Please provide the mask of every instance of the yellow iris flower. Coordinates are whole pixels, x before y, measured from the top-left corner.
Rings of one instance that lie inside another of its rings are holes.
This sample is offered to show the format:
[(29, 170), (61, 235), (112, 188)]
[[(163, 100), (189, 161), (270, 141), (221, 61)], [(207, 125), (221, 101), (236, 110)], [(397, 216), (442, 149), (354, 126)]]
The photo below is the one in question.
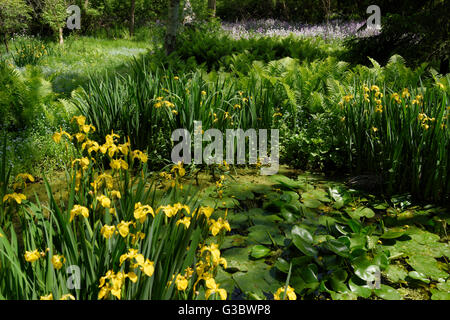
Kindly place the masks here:
[(103, 236), (106, 239), (110, 239), (114, 233), (115, 229), (115, 227), (114, 225), (110, 226), (109, 225), (105, 225), (101, 228), (100, 232)]
[(51, 260), (54, 267), (54, 268), (58, 270), (61, 269), (66, 260), (64, 256), (62, 255), (53, 255), (52, 259)]
[(75, 216), (81, 215), (86, 218), (90, 217), (89, 216), (89, 212), (88, 208), (87, 208), (83, 206), (78, 205), (74, 205), (74, 206), (70, 213), (70, 219), (69, 221), (71, 222)]
[(133, 223), (132, 221), (126, 222), (122, 220), (117, 226), (119, 233), (124, 239), (129, 233), (129, 225)]
[(19, 204), (21, 204), (24, 199), (25, 201), (27, 197), (23, 194), (13, 192), (15, 193), (10, 194), (6, 194), (3, 198), (3, 202), (5, 202), (9, 200), (13, 200), (17, 202)]
[(227, 293), (225, 289), (219, 288), (219, 284), (217, 284), (213, 278), (210, 278), (205, 281), (205, 282), (207, 289), (205, 295), (206, 299), (210, 299), (208, 298), (213, 294), (214, 294), (218, 293), (221, 300), (226, 300), (227, 298)]
[(106, 196), (105, 195), (101, 195), (96, 197), (97, 201), (99, 201), (102, 207), (106, 208), (110, 208), (111, 204), (111, 200)]
[(26, 261), (31, 263), (37, 261), (41, 256), (37, 249), (33, 251), (26, 251), (24, 255), (24, 257)]
[(178, 274), (175, 280), (175, 283), (178, 291), (185, 291), (187, 289), (188, 285), (188, 281), (184, 275)]
[(191, 218), (189, 217), (185, 217), (183, 218), (178, 220), (176, 223), (177, 227), (179, 224), (183, 224), (186, 230), (187, 229), (188, 229), (190, 225), (191, 221)]
[(283, 287), (279, 288), (274, 295), (274, 300), (281, 300), (286, 290), (285, 300), (296, 300), (297, 298), (293, 288), (289, 286), (288, 285), (287, 290)]

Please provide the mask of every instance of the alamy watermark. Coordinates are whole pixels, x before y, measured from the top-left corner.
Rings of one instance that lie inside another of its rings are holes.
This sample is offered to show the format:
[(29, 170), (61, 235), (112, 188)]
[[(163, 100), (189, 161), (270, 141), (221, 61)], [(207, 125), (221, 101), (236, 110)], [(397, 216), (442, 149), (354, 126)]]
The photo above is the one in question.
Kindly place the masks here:
[(66, 287), (71, 290), (75, 289), (78, 290), (81, 288), (81, 271), (79, 266), (75, 265), (71, 265), (66, 268), (66, 271), (69, 276), (66, 283)]
[(371, 289), (380, 289), (381, 287), (381, 273), (378, 267), (374, 268), (372, 269), (374, 270), (369, 270), (370, 273), (372, 273), (372, 275), (368, 281), (367, 279), (367, 286)]
[(71, 30), (77, 29), (81, 29), (81, 10), (79, 6), (75, 5), (72, 5), (67, 8), (67, 13), (71, 15), (67, 18), (67, 28)]
[[(217, 129), (210, 129), (202, 131), (202, 121), (194, 121), (194, 130), (193, 139), (194, 151), (192, 156), (192, 142), (191, 133), (186, 129), (176, 129), (172, 134), (171, 138), (173, 142), (180, 142), (172, 148), (171, 158), (173, 163), (189, 163), (193, 160), (195, 164), (222, 164), (224, 160), (224, 145), (226, 150), (225, 160), (229, 164), (247, 164), (246, 147), (248, 144), (248, 164), (255, 164), (259, 163), (262, 165), (260, 171), (261, 175), (273, 175), (278, 173), (279, 165), (279, 129), (270, 129), (270, 156), (268, 156), (268, 129), (250, 129), (245, 131), (242, 129), (227, 129), (225, 134)], [(203, 142), (209, 143), (203, 150)]]
[(367, 14), (371, 14), (367, 20), (366, 24), (368, 29), (382, 30), (381, 29), (381, 10), (379, 6), (377, 5), (371, 5), (367, 8), (366, 12)]

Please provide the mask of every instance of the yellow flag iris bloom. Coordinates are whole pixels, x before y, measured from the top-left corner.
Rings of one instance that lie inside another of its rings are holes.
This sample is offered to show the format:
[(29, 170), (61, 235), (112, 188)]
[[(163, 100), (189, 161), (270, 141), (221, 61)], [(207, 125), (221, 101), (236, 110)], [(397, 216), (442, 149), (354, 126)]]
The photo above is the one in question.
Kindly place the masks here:
[(26, 200), (26, 196), (25, 195), (20, 193), (15, 193), (15, 192), (11, 194), (6, 194), (3, 198), (3, 202), (5, 202), (9, 200), (13, 200), (17, 202), (19, 204), (21, 204), (23, 200)]

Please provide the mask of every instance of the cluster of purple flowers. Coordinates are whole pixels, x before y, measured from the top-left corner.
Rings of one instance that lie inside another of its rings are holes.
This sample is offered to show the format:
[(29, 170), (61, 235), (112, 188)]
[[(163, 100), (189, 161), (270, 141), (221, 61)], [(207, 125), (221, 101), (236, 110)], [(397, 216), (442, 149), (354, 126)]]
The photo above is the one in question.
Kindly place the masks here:
[(363, 27), (365, 22), (358, 22), (354, 21), (346, 22), (336, 20), (321, 24), (315, 25), (299, 23), (293, 23), (270, 19), (262, 20), (250, 20), (233, 23), (227, 22), (222, 22), (222, 28), (230, 34), (234, 39), (270, 36), (279, 36), (284, 37), (292, 34), (296, 36), (307, 37), (315, 37), (319, 36), (325, 39), (342, 39), (350, 36), (365, 37), (377, 34), (379, 31)]

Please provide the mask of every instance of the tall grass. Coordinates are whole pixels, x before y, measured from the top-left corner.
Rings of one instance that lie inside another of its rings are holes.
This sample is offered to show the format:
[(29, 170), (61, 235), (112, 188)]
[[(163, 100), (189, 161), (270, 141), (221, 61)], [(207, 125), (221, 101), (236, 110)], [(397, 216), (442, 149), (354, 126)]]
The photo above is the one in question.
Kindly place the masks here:
[(348, 101), (343, 100), (343, 131), (350, 162), (355, 166), (357, 172), (375, 172), (381, 175), (385, 183), (386, 191), (391, 194), (395, 192), (411, 192), (421, 200), (446, 201), (450, 193), (449, 174), (450, 134), (449, 125), (448, 90), (450, 83), (450, 76), (443, 78), (432, 87), (406, 88), (399, 92), (395, 92), (386, 86), (380, 86), (379, 91), (375, 84), (371, 83), (360, 84), (351, 91)]

